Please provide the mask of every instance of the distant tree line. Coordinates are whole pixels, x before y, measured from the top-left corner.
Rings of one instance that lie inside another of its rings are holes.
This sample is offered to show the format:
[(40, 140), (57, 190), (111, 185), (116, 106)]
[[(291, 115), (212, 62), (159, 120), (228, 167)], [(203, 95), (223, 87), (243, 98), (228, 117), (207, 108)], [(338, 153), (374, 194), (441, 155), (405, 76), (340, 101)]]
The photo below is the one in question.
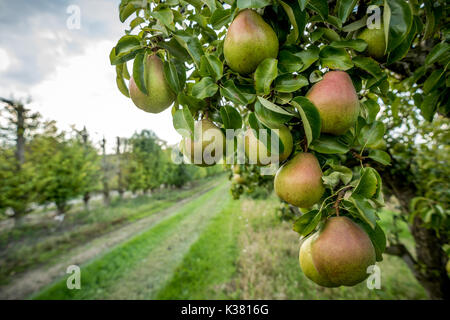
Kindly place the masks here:
[(98, 143), (94, 142), (85, 128), (78, 130), (74, 127), (67, 132), (57, 128), (55, 121), (44, 121), (39, 113), (31, 111), (27, 106), (29, 102), (0, 98), (0, 214), (5, 214), (9, 210), (16, 222), (20, 222), (22, 217), (31, 212), (38, 205), (54, 204), (59, 214), (66, 212), (70, 207), (70, 201), (77, 198), (83, 198), (86, 211), (89, 209), (89, 201), (94, 193), (102, 193), (105, 204), (109, 205), (111, 191), (117, 191), (121, 199), (125, 192), (148, 194), (159, 188), (180, 188), (190, 181), (216, 173), (222, 169), (218, 166), (207, 168), (200, 168), (190, 165), (172, 163), (171, 159), (172, 149), (151, 130), (143, 130), (128, 138), (116, 137), (114, 154), (107, 154), (105, 137)]

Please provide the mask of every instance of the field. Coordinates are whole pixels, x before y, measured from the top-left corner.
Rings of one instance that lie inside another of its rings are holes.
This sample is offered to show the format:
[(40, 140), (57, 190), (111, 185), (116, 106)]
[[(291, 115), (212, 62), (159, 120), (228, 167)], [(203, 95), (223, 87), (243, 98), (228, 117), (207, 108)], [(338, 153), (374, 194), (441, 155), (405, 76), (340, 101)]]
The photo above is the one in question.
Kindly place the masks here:
[[(302, 273), (298, 265), (299, 236), (292, 229), (291, 224), (280, 220), (274, 213), (279, 201), (273, 195), (263, 200), (255, 200), (245, 197), (234, 201), (229, 192), (229, 183), (224, 176), (195, 184), (188, 190), (169, 190), (151, 197), (145, 196), (115, 202), (108, 210), (99, 205), (89, 213), (73, 211), (60, 226), (47, 226), (58, 231), (46, 232), (36, 226), (21, 231), (27, 234), (26, 239), (20, 236), (20, 231), (2, 231), (1, 236), (1, 275), (0, 298), (63, 299), (426, 299), (425, 292), (399, 258), (388, 256), (379, 264), (381, 271), (381, 290), (369, 290), (364, 282), (353, 288), (344, 287), (332, 289), (322, 288), (309, 281)], [(68, 290), (66, 283), (66, 267), (73, 264), (79, 265), (81, 269), (81, 290)], [(390, 225), (390, 211), (382, 212), (383, 225)], [(412, 239), (404, 238), (407, 245), (412, 246)]]

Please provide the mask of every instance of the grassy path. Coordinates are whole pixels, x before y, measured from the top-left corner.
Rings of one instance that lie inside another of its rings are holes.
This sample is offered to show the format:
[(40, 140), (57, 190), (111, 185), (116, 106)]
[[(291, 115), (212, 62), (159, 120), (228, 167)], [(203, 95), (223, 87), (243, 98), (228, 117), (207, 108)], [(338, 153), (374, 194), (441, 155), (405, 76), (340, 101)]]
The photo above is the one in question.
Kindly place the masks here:
[(186, 198), (171, 206), (167, 206), (156, 213), (153, 206), (146, 213), (140, 208), (139, 213), (143, 215), (145, 213), (145, 217), (130, 223), (124, 225), (115, 230), (101, 235), (88, 242), (78, 245), (73, 242), (72, 247), (68, 247), (66, 252), (61, 254), (54, 259), (40, 266), (27, 271), (17, 277), (9, 283), (0, 287), (0, 299), (23, 299), (38, 291), (50, 283), (65, 275), (66, 269), (68, 265), (81, 265), (101, 255), (117, 245), (152, 227), (161, 221), (175, 214), (185, 205), (199, 196), (217, 186), (217, 184), (208, 183), (205, 188), (196, 190), (198, 193), (193, 196)]
[(65, 277), (58, 282), (48, 287), (33, 298), (39, 299), (98, 299), (119, 298), (124, 299), (139, 298), (151, 296), (171, 273), (190, 246), (197, 238), (210, 218), (219, 212), (226, 203), (231, 201), (228, 190), (228, 184), (222, 183), (217, 187), (190, 202), (175, 213), (164, 219), (148, 230), (128, 241), (123, 243), (101, 257), (81, 267), (82, 290), (67, 290)]

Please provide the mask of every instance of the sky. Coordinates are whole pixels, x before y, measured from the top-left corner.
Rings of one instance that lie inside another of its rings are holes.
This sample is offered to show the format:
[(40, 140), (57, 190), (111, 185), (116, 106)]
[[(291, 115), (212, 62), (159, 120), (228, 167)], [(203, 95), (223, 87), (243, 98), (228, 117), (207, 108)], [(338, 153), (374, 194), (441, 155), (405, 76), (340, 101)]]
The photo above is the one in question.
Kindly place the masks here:
[(120, 22), (118, 15), (119, 0), (0, 0), (0, 97), (9, 98), (32, 98), (32, 103), (28, 106), (34, 111), (39, 111), (45, 119), (56, 120), (59, 128), (69, 131), (71, 124), (80, 129), (85, 125), (93, 138), (97, 143), (104, 135), (108, 142), (108, 151), (112, 153), (116, 136), (129, 137), (135, 132), (144, 129), (151, 129), (162, 139), (171, 144), (177, 143), (181, 138), (173, 127), (170, 108), (159, 114), (149, 114), (135, 107), (131, 100), (122, 95), (116, 87), (115, 77), (115, 68), (109, 64), (109, 52), (123, 34), (127, 24)]

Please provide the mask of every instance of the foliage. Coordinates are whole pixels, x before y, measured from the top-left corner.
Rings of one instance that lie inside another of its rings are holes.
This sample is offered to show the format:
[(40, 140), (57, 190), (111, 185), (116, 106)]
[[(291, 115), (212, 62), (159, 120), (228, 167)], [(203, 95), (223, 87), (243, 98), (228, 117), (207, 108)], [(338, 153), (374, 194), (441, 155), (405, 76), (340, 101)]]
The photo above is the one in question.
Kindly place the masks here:
[[(383, 137), (394, 131), (401, 136), (405, 130), (401, 118), (414, 112), (414, 119), (405, 127), (416, 135), (424, 119), (431, 122), (438, 114), (448, 116), (449, 75), (448, 24), (446, 17), (448, 6), (445, 1), (423, 2), (401, 0), (379, 1), (325, 1), (321, 0), (299, 1), (185, 1), (181, 0), (139, 2), (122, 0), (119, 9), (120, 21), (130, 23), (126, 33), (111, 51), (110, 62), (117, 67), (121, 91), (125, 85), (127, 63), (139, 54), (158, 54), (164, 60), (166, 78), (178, 95), (173, 111), (175, 128), (192, 132), (193, 122), (208, 114), (223, 129), (247, 127), (256, 128), (275, 128), (280, 124), (287, 124), (292, 132), (297, 151), (314, 151), (324, 171), (323, 180), (327, 190), (320, 204), (305, 214), (296, 222), (294, 229), (304, 236), (313, 231), (330, 215), (341, 214), (350, 216), (367, 230), (377, 250), (377, 260), (381, 260), (385, 245), (385, 235), (377, 223), (379, 210), (384, 204), (382, 175), (391, 168), (399, 169), (398, 163), (402, 156), (383, 148)], [(240, 75), (230, 69), (223, 56), (223, 41), (229, 25), (241, 9), (255, 8), (278, 35), (280, 49), (277, 59), (264, 60), (252, 75)], [(341, 136), (320, 134), (320, 120), (314, 106), (304, 98), (310, 86), (321, 79), (324, 72), (335, 69), (344, 70), (350, 75), (360, 99), (361, 111), (355, 126)], [(361, 39), (356, 39), (360, 31), (374, 20), (374, 14), (381, 13), (385, 39), (384, 57), (376, 60), (368, 56), (366, 49), (369, 44)], [(437, 220), (445, 225), (449, 213), (444, 205), (435, 205), (436, 200), (429, 201), (429, 194), (426, 200), (414, 200), (412, 212), (423, 212), (427, 221)], [(430, 169), (407, 171), (408, 178), (434, 180)], [(429, 159), (436, 158), (420, 147), (413, 152), (419, 158), (415, 163), (420, 167)], [(436, 193), (439, 181), (418, 189), (418, 193)], [(232, 194), (237, 196), (243, 192), (241, 184), (234, 184)], [(402, 105), (407, 107), (404, 115), (398, 111)], [(395, 174), (388, 183), (397, 180)], [(142, 78), (137, 72), (133, 77)]]

